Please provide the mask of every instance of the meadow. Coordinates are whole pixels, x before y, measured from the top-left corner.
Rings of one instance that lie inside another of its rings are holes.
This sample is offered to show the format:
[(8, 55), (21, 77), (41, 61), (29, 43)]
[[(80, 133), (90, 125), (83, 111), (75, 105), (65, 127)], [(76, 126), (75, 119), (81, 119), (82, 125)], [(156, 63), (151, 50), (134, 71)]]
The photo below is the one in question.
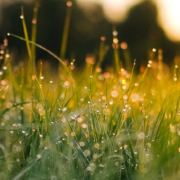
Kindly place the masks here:
[[(23, 9), (21, 9), (21, 16), (24, 33), (24, 37), (8, 33), (0, 50), (1, 67), (0, 74), (0, 179), (4, 180), (9, 179), (17, 180), (24, 179), (31, 180), (35, 179), (44, 180), (100, 180), (159, 180), (180, 179), (180, 105), (179, 60), (169, 68), (163, 61), (163, 51), (153, 48), (146, 67), (141, 67), (139, 71), (136, 70), (136, 60), (129, 59), (126, 42), (118, 42), (117, 31), (113, 31), (112, 47), (114, 52), (112, 59), (114, 65), (106, 70), (101, 68), (105, 56), (107, 52), (105, 37), (101, 37), (98, 59), (91, 57), (86, 58), (86, 63), (83, 69), (79, 70), (74, 59), (68, 62), (64, 60), (67, 44), (69, 25), (70, 9), (72, 4), (68, 2), (67, 13), (60, 53), (60, 57), (36, 43), (36, 35), (38, 7), (35, 6), (33, 17), (32, 32), (31, 39), (28, 35)], [(28, 58), (15, 65), (11, 64), (12, 58), (8, 48), (8, 38), (17, 38), (26, 44)], [(53, 56), (59, 63), (58, 73), (52, 77), (50, 69), (46, 68), (43, 61), (35, 62), (36, 48), (40, 48)], [(124, 64), (120, 61), (119, 54), (120, 49), (124, 52), (125, 60)]]

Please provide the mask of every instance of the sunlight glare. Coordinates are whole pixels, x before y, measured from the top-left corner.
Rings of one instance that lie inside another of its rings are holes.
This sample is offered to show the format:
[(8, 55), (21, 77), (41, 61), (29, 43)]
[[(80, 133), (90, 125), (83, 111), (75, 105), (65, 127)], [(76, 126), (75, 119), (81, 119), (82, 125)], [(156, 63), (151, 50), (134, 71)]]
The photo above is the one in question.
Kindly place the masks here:
[(158, 21), (160, 25), (164, 30), (168, 38), (172, 40), (173, 41), (180, 41), (180, 9), (179, 11), (180, 5), (180, 1), (176, 0), (157, 0), (159, 1), (154, 0), (157, 5), (158, 9)]
[(114, 22), (121, 22), (126, 19), (129, 9), (133, 6), (139, 3), (142, 0), (106, 0), (102, 1), (103, 10), (106, 17), (109, 21)]
[(133, 6), (137, 4), (143, 0), (90, 0), (83, 1), (81, 0), (77, 0), (78, 5), (84, 9), (88, 10), (93, 9), (93, 5), (101, 5), (103, 10), (104, 14), (108, 21), (113, 22), (121, 22), (126, 19), (129, 9)]

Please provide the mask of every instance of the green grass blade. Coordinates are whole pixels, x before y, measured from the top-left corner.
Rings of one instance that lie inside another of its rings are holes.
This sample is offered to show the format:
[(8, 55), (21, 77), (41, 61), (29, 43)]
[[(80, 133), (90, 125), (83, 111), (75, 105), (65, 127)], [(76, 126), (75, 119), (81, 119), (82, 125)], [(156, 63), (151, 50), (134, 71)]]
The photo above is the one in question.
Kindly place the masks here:
[(73, 83), (74, 86), (75, 84), (75, 82), (73, 76), (72, 78), (72, 74), (70, 70), (62, 60), (63, 59), (61, 59), (56, 55), (52, 52), (44, 47), (38, 44), (24, 38), (10, 33), (7, 33), (8, 36), (12, 36), (17, 38), (21, 40), (29, 42), (31, 44), (33, 44), (37, 47), (45, 51), (51, 55), (56, 59), (62, 64), (64, 68), (67, 72), (71, 79)]
[(65, 22), (63, 33), (61, 47), (60, 54), (60, 58), (63, 59), (65, 58), (66, 51), (67, 45), (68, 36), (69, 32), (70, 21), (71, 19), (72, 9), (71, 5), (72, 7), (72, 2), (68, 1), (67, 4), (67, 12)]

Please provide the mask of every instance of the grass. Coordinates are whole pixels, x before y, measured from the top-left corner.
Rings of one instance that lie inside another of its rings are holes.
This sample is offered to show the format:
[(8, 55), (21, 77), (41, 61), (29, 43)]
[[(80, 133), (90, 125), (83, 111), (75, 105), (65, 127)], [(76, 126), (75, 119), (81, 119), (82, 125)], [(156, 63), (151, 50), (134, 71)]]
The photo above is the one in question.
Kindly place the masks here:
[[(36, 27), (37, 26), (33, 25), (32, 41), (29, 39), (24, 17), (22, 19), (25, 38), (8, 33), (13, 38), (18, 38), (26, 42), (29, 57), (29, 61), (21, 64), (15, 67), (11, 64), (11, 58), (8, 51), (7, 38), (4, 42), (4, 49), (1, 50), (2, 61), (0, 75), (1, 88), (0, 95), (0, 174), (1, 180), (11, 179), (15, 180), (24, 179), (33, 180), (31, 179), (92, 180), (106, 179), (115, 180), (159, 180), (180, 179), (180, 168), (179, 164), (180, 158), (180, 117), (179, 68), (177, 63), (173, 69), (172, 73), (163, 62), (161, 49), (157, 54), (153, 48), (154, 56), (153, 61), (149, 60), (146, 68), (143, 73), (135, 73), (134, 70), (136, 65), (132, 63), (125, 43), (122, 48), (127, 59), (126, 64), (122, 65), (119, 54), (118, 40), (115, 32), (113, 38), (114, 58), (116, 66), (113, 71), (102, 71), (101, 65), (108, 49), (105, 48), (105, 37), (101, 38), (99, 57), (99, 61), (96, 63), (90, 58), (86, 60), (86, 64), (82, 72), (76, 74), (73, 70), (76, 65), (74, 61), (67, 65), (57, 56), (45, 48), (35, 43)], [(60, 62), (60, 69), (59, 74), (53, 77), (49, 75), (49, 71), (44, 69), (43, 60), (35, 68), (35, 47), (43, 49), (50, 54)], [(65, 24), (65, 32), (68, 32), (70, 16), (70, 13)], [(68, 34), (66, 34), (62, 42), (62, 46), (66, 46)], [(65, 56), (66, 47), (61, 48), (61, 57)], [(34, 15), (37, 20), (37, 8)], [(128, 69), (132, 69), (131, 72), (126, 70), (125, 65)], [(71, 12), (70, 8), (68, 5), (68, 12)], [(36, 4), (35, 9), (39, 6)]]

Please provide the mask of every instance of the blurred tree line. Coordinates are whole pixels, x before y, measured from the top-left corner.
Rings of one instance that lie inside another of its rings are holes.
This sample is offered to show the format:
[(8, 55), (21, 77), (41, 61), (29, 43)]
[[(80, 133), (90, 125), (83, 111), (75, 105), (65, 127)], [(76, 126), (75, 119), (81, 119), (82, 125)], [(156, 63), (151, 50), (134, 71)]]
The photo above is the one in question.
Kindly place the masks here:
[[(129, 48), (131, 59), (137, 59), (137, 65), (146, 64), (148, 59), (148, 51), (153, 48), (162, 48), (164, 53), (164, 61), (169, 64), (173, 62), (174, 57), (179, 54), (179, 44), (170, 41), (166, 37), (163, 31), (159, 26), (157, 22), (157, 10), (155, 5), (150, 1), (144, 1), (131, 9), (127, 18), (123, 23), (116, 24), (116, 26), (118, 33), (119, 42), (127, 42)], [(88, 14), (83, 12), (74, 0), (72, 10), (72, 15), (69, 34), (66, 56), (67, 59), (75, 58), (78, 65), (84, 64), (86, 55), (90, 53), (95, 53), (97, 56), (100, 44), (100, 36), (106, 36), (106, 44), (110, 46), (110, 50), (108, 52), (104, 61), (104, 66), (112, 64), (113, 53), (112, 46), (112, 29), (113, 25), (107, 21), (103, 15), (102, 7), (97, 6)], [(63, 27), (65, 22), (66, 12), (67, 9), (65, 0), (43, 0), (39, 2), (40, 6), (39, 8), (37, 26), (37, 43), (45, 47), (59, 56), (60, 46), (62, 39)], [(3, 38), (5, 37), (7, 32), (19, 35), (24, 37), (21, 19), (19, 18), (21, 14), (21, 6), (24, 6), (24, 12), (29, 34), (30, 36), (34, 3), (27, 4), (22, 2), (18, 2), (2, 8), (2, 22), (0, 28), (0, 42), (3, 42)], [(26, 46), (24, 42), (11, 37), (9, 40), (9, 47), (14, 52), (17, 59), (23, 57), (26, 52)], [(55, 60), (42, 50), (37, 49), (37, 59), (50, 59), (54, 65), (58, 62)], [(120, 53), (120, 59), (124, 60), (122, 53)]]

